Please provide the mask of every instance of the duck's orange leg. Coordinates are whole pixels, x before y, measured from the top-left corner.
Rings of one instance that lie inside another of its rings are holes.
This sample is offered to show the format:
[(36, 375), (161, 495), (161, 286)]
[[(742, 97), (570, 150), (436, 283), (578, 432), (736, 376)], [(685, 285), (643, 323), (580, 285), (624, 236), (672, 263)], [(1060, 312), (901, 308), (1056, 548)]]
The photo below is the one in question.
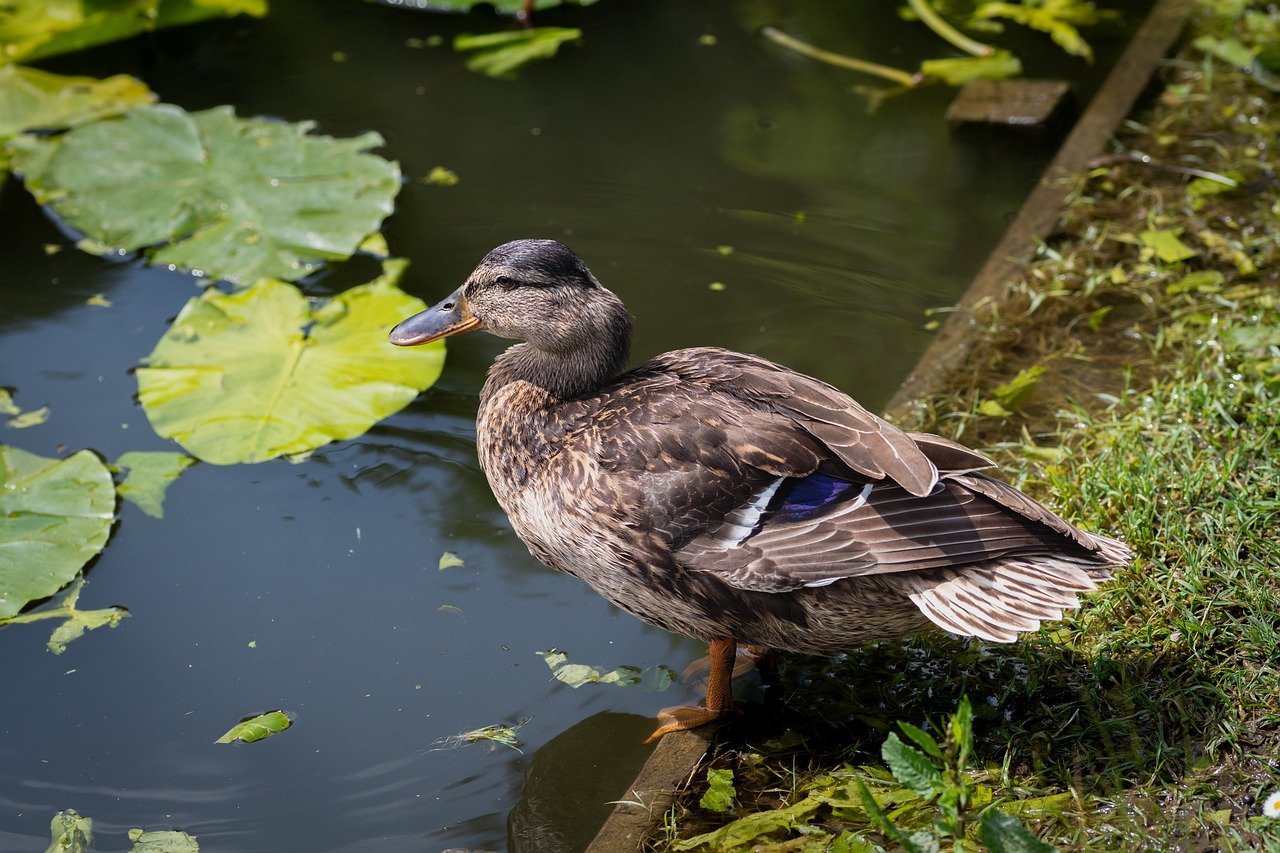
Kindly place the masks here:
[(680, 706), (663, 709), (657, 714), (661, 724), (645, 742), (650, 744), (670, 732), (691, 729), (720, 719), (732, 711), (733, 705), (731, 684), (733, 671), (736, 660), (736, 642), (732, 637), (712, 640), (709, 645), (709, 673), (705, 705), (701, 707), (693, 706)]

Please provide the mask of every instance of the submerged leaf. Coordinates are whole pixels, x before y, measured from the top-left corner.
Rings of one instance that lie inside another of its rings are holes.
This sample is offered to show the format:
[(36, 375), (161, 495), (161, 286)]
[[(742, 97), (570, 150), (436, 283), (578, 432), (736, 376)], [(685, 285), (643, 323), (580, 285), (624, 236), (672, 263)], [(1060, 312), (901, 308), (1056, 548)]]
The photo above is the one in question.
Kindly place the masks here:
[(407, 262), (388, 261), (383, 276), (322, 303), (310, 302), (294, 285), (268, 279), (230, 295), (211, 288), (187, 304), (138, 372), (139, 398), (154, 429), (161, 436), (174, 439), (196, 458), (216, 464), (255, 462), (311, 450), (330, 441), (352, 438), (409, 403), (440, 376), (445, 351), (440, 343), (407, 349), (389, 345), (385, 334), (399, 319), (424, 309), (426, 304), (395, 286)]
[(78, 571), (105, 546), (114, 517), (115, 495), (109, 471), (95, 455), (85, 449), (62, 461), (40, 457), (15, 448), (0, 445), (0, 618), (16, 615), (28, 602), (50, 596), (74, 578)]
[(452, 45), (457, 52), (477, 51), (466, 63), (468, 69), (494, 78), (513, 79), (520, 68), (533, 61), (550, 58), (556, 54), (562, 43), (579, 39), (582, 34), (577, 28), (539, 27), (513, 31), (477, 35), (463, 34), (456, 36)]
[(1023, 71), (1019, 58), (1006, 51), (999, 51), (989, 56), (972, 56), (922, 61), (920, 71), (924, 76), (939, 79), (952, 86), (959, 86), (974, 79), (1000, 79), (1019, 76)]
[(708, 789), (702, 796), (699, 803), (701, 808), (717, 813), (724, 813), (732, 811), (735, 807), (736, 791), (733, 784), (733, 771), (729, 769), (708, 769), (707, 774)]
[(367, 152), (383, 142), (373, 132), (350, 140), (310, 135), (312, 124), (237, 118), (229, 106), (193, 113), (165, 104), (134, 109), (117, 121), (91, 123), (54, 138), (17, 137), (11, 144), (15, 171), (23, 173), (28, 189), (105, 252), (145, 250), (149, 262), (190, 268), (210, 277), (244, 281), (266, 276), (294, 281), (318, 269), (325, 260), (348, 258), (391, 211), (400, 180), (399, 166)]
[(88, 77), (58, 75), (36, 69), (14, 66), (1, 66), (0, 71), (0, 142), (26, 130), (62, 130), (104, 117), (119, 114), (136, 107), (152, 103), (156, 97), (142, 82), (123, 74), (100, 80)]
[(157, 830), (145, 831), (139, 828), (129, 830), (128, 837), (134, 843), (129, 853), (198, 853), (199, 848), (196, 838), (185, 832), (174, 830)]
[(82, 49), (164, 27), (193, 23), (215, 17), (242, 14), (261, 16), (266, 13), (267, 0), (118, 0), (109, 4), (92, 0), (8, 0), (0, 6), (0, 64), (36, 59)]
[(76, 811), (70, 809), (58, 812), (50, 822), (51, 842), (45, 853), (88, 853), (93, 847), (92, 819), (79, 815)]
[(246, 717), (214, 742), (218, 744), (227, 744), (236, 741), (251, 743), (259, 741), (288, 729), (293, 724), (293, 719), (287, 712), (278, 709), (265, 713)]
[(196, 462), (194, 458), (180, 453), (165, 451), (130, 451), (121, 455), (113, 467), (117, 470), (127, 470), (128, 474), (117, 488), (118, 494), (136, 505), (145, 513), (154, 518), (163, 518), (163, 499), (168, 486), (178, 478), (185, 469)]
[(673, 670), (661, 664), (645, 668), (624, 665), (608, 672), (588, 665), (569, 663), (567, 655), (554, 649), (537, 653), (547, 664), (556, 679), (576, 689), (586, 684), (610, 684), (626, 687), (637, 687), (643, 691), (660, 692), (666, 690), (675, 680), (676, 676)]

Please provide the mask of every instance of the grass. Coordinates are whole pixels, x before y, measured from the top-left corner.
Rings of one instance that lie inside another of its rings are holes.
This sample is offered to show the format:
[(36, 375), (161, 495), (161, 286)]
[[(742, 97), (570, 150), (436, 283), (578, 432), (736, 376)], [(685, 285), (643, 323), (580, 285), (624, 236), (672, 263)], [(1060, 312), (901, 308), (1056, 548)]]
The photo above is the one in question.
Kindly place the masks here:
[[(987, 333), (947, 395), (927, 402), (920, 425), (990, 449), (1015, 482), (1084, 527), (1120, 536), (1140, 558), (1067, 620), (1008, 647), (929, 636), (879, 643), (832, 658), (783, 657), (776, 680), (729, 731), (710, 767), (734, 772), (734, 806), (718, 813), (698, 805), (707, 786), (694, 785), (676, 805), (653, 849), (848, 851), (895, 845), (850, 792), (858, 782), (889, 801), (900, 826), (928, 828), (937, 811), (895, 794), (879, 752), (895, 720), (915, 722), (936, 733), (964, 695), (974, 704), (974, 753), (965, 772), (986, 800), (1019, 817), (1041, 838), (1058, 846), (1112, 849), (1280, 849), (1280, 820), (1261, 815), (1259, 802), (1280, 787), (1280, 253), (1279, 161), (1273, 147), (1280, 130), (1280, 101), (1258, 81), (1206, 52), (1234, 38), (1247, 47), (1280, 44), (1280, 12), (1220, 1), (1203, 4), (1192, 35), (1213, 40), (1186, 47), (1169, 65), (1158, 102), (1128, 125), (1120, 147), (1083, 176), (1056, 232), (1003, 297), (974, 311)], [(1026, 400), (995, 389), (1043, 368)]]

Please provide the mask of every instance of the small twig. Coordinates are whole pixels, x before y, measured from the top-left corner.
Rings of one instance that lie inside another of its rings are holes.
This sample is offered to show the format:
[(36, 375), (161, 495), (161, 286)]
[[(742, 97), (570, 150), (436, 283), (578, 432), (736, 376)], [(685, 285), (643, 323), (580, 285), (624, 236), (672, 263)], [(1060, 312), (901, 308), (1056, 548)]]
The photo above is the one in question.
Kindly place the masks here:
[(965, 35), (940, 16), (926, 0), (907, 0), (910, 6), (924, 24), (945, 40), (959, 49), (972, 55), (984, 57), (994, 55), (995, 51), (993, 46), (979, 42)]
[(812, 59), (839, 67), (884, 78), (906, 87), (912, 87), (918, 84), (921, 78), (899, 69), (850, 57), (821, 49), (793, 37), (771, 26), (766, 26), (760, 29), (760, 34), (777, 44)]

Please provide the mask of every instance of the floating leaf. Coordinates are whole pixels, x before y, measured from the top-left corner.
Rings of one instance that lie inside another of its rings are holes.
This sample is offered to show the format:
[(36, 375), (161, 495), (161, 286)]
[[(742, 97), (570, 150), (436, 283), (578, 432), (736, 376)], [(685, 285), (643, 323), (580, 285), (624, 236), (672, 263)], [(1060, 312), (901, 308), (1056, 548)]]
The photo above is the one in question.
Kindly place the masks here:
[[(41, 70), (8, 65), (0, 67), (0, 143), (23, 131), (30, 130), (62, 130), (154, 102), (155, 96), (143, 83), (131, 77), (120, 75), (101, 80), (89, 77), (55, 75)], [(0, 167), (7, 162), (6, 156), (0, 152)]]
[(527, 717), (512, 725), (504, 724), (497, 724), (485, 726), (434, 741), (438, 749), (450, 749), (478, 742), (485, 741), (495, 745), (502, 745), (514, 749), (518, 752), (522, 752), (521, 745), (518, 736), (518, 732), (532, 717)]
[(446, 551), (441, 556), (438, 563), (438, 569), (443, 570), (455, 567), (460, 567), (465, 565), (465, 561), (455, 553)]
[(127, 475), (117, 488), (119, 495), (135, 504), (145, 513), (154, 518), (163, 518), (163, 499), (167, 487), (178, 478), (185, 469), (196, 462), (194, 458), (180, 453), (165, 451), (131, 451), (121, 455), (113, 467), (116, 471), (127, 470)]
[(736, 803), (736, 791), (733, 784), (733, 771), (729, 769), (709, 769), (707, 773), (708, 789), (702, 796), (699, 803), (701, 808), (717, 813), (725, 813), (734, 810)]
[(199, 847), (196, 838), (185, 832), (174, 830), (159, 830), (145, 831), (139, 828), (129, 830), (128, 837), (134, 843), (129, 853), (198, 853)]
[(227, 744), (236, 741), (251, 743), (259, 741), (284, 731), (292, 725), (293, 719), (287, 712), (278, 709), (266, 713), (248, 716), (229, 730), (214, 743)]
[(130, 615), (125, 608), (111, 607), (97, 610), (83, 611), (75, 607), (84, 582), (83, 576), (78, 576), (56, 602), (49, 606), (34, 611), (0, 619), (0, 625), (11, 624), (25, 624), (48, 619), (63, 619), (64, 621), (55, 628), (47, 642), (47, 649), (54, 654), (61, 654), (69, 643), (82, 636), (85, 632), (105, 626), (116, 627), (122, 619)]
[(0, 388), (0, 415), (15, 415), (20, 413), (21, 409), (13, 403), (11, 392), (4, 388)]
[(93, 847), (92, 819), (83, 817), (73, 810), (68, 809), (57, 813), (51, 821), (51, 842), (45, 853), (88, 853)]
[(88, 236), (86, 247), (106, 252), (145, 250), (149, 262), (186, 267), (212, 277), (244, 281), (267, 276), (294, 281), (318, 269), (324, 260), (347, 258), (390, 212), (400, 179), (398, 165), (366, 152), (383, 142), (374, 132), (350, 140), (308, 135), (313, 124), (237, 118), (229, 106), (193, 113), (164, 104), (134, 109), (118, 120), (92, 123), (52, 138), (18, 137), (10, 143), (15, 168), (41, 203), (49, 204), (70, 225)]
[(113, 303), (102, 294), (95, 294), (86, 299), (85, 304), (96, 307), (111, 308)]
[(1167, 264), (1175, 264), (1191, 258), (1197, 257), (1197, 253), (1181, 241), (1178, 236), (1179, 232), (1175, 230), (1153, 230), (1143, 232), (1140, 236), (1140, 240), (1143, 246), (1153, 252), (1159, 260)]
[(896, 780), (909, 788), (923, 798), (929, 798), (943, 791), (944, 783), (940, 770), (928, 756), (913, 747), (902, 742), (895, 733), (891, 733), (882, 748), (882, 756)]
[(514, 31), (476, 35), (462, 33), (454, 38), (453, 47), (458, 52), (477, 51), (466, 63), (468, 69), (491, 77), (503, 79), (514, 79), (517, 70), (532, 61), (550, 58), (556, 54), (561, 44), (581, 38), (581, 30), (571, 28), (539, 27)]
[(1055, 853), (1056, 848), (1039, 840), (1015, 817), (1006, 814), (993, 807), (983, 814), (978, 833), (979, 840), (993, 853)]
[(0, 64), (31, 60), (77, 50), (168, 26), (188, 24), (215, 17), (242, 14), (260, 16), (266, 13), (267, 0), (124, 0), (120, 2), (104, 3), (99, 0), (7, 0), (0, 8)]
[(1009, 381), (995, 388), (992, 393), (1000, 405), (1009, 410), (1015, 410), (1021, 406), (1032, 393), (1045, 372), (1045, 368), (1041, 365), (1035, 365), (1021, 371)]
[(922, 61), (920, 71), (923, 76), (940, 79), (951, 86), (959, 86), (974, 79), (1000, 79), (1019, 76), (1022, 72), (1020, 60), (1008, 51), (997, 51), (994, 55), (962, 57)]
[(610, 684), (626, 687), (637, 687), (644, 691), (659, 692), (666, 690), (676, 679), (674, 671), (664, 665), (642, 668), (624, 665), (607, 672), (592, 666), (569, 663), (567, 655), (557, 650), (536, 652), (548, 665), (556, 679), (576, 689), (586, 684)]
[(78, 571), (105, 546), (113, 519), (115, 495), (109, 471), (93, 453), (83, 450), (64, 460), (48, 459), (0, 444), (0, 618), (16, 615), (28, 602), (50, 596), (74, 578)]
[(7, 422), (8, 426), (15, 429), (23, 429), (41, 425), (47, 422), (50, 414), (50, 407), (46, 405), (33, 410), (24, 412), (11, 418)]
[(436, 166), (422, 179), (424, 183), (439, 186), (453, 186), (459, 183), (459, 178), (456, 172), (441, 166)]
[(196, 458), (217, 464), (255, 462), (311, 450), (330, 441), (352, 438), (406, 405), (439, 377), (445, 353), (441, 344), (399, 349), (386, 342), (386, 331), (403, 317), (426, 308), (424, 303), (395, 286), (407, 262), (397, 260), (384, 263), (384, 274), (373, 282), (353, 288), (326, 302), (309, 301), (295, 286), (269, 279), (230, 295), (211, 288), (188, 303), (137, 373), (141, 403), (157, 434), (174, 439)]

